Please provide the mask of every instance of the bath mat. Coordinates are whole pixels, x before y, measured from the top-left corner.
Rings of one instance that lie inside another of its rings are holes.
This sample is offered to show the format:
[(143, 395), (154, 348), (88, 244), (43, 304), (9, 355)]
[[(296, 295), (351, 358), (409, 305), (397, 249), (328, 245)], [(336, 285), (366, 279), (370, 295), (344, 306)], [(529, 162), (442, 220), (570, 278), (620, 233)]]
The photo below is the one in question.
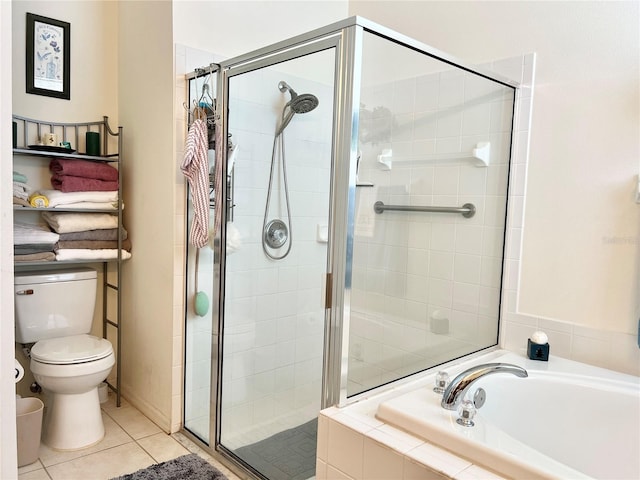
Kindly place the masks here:
[(188, 454), (186, 455), (139, 470), (133, 473), (114, 478), (113, 480), (227, 480), (227, 477), (206, 461), (195, 454)]

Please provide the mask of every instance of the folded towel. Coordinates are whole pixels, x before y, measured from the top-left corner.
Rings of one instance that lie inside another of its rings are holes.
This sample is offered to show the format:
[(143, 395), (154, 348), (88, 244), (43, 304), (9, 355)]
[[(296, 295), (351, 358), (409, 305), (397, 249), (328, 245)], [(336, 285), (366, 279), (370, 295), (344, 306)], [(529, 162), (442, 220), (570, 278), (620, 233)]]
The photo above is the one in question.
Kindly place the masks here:
[(46, 252), (30, 254), (26, 254), (14, 255), (14, 262), (23, 262), (46, 261), (56, 261), (55, 253), (51, 252)]
[(49, 244), (56, 243), (59, 239), (59, 234), (52, 232), (45, 226), (33, 224), (27, 224), (18, 222), (14, 222), (13, 229), (13, 237), (14, 245), (41, 244)]
[(32, 244), (18, 245), (14, 245), (14, 254), (32, 254), (46, 252), (53, 252), (57, 244), (53, 243), (54, 244)]
[(107, 181), (96, 179), (66, 175), (53, 175), (51, 178), (51, 183), (54, 188), (66, 192), (89, 191), (113, 191), (118, 190), (118, 181)]
[(16, 182), (27, 183), (27, 177), (23, 174), (19, 172), (15, 171), (13, 171), (13, 181)]
[(39, 190), (39, 193), (47, 197), (49, 201), (49, 206), (52, 207), (64, 206), (83, 202), (116, 203), (117, 203), (118, 197), (118, 191), (85, 191), (63, 192), (59, 190), (52, 189), (52, 190), (47, 189), (45, 190)]
[[(65, 233), (61, 233), (59, 236), (59, 241), (86, 240), (93, 240), (110, 241), (117, 240), (118, 231), (115, 227), (114, 229), (108, 229), (90, 230)], [(127, 239), (128, 235), (127, 231), (123, 227), (122, 232), (122, 238), (123, 240)]]
[(13, 196), (20, 198), (24, 200), (28, 200), (29, 195), (31, 191), (30, 187), (29, 187), (25, 184), (18, 182), (13, 182)]
[(15, 196), (13, 196), (13, 205), (18, 205), (26, 207), (31, 207), (29, 201)]
[(117, 228), (118, 220), (117, 216), (105, 213), (59, 213), (46, 211), (41, 214), (43, 218), (55, 232), (60, 233), (77, 232), (85, 230), (108, 229)]
[[(113, 203), (86, 202), (85, 202), (81, 202), (77, 203), (69, 204), (65, 205), (61, 205), (53, 208), (68, 209), (82, 209), (105, 210), (117, 210), (117, 202)], [(122, 206), (124, 209), (124, 204)]]
[[(117, 259), (118, 251), (117, 249), (100, 249), (96, 250), (88, 249), (58, 249), (55, 255), (57, 261), (78, 260), (108, 260)], [(131, 258), (131, 253), (125, 250), (121, 250), (121, 258), (124, 260)]]
[[(65, 249), (118, 249), (117, 240), (59, 240), (56, 246), (56, 250)], [(122, 241), (122, 250), (130, 251), (132, 247), (130, 240), (127, 239)]]
[(109, 181), (118, 181), (118, 170), (109, 164), (84, 160), (60, 159), (52, 159), (49, 166), (51, 172), (56, 176), (67, 175)]

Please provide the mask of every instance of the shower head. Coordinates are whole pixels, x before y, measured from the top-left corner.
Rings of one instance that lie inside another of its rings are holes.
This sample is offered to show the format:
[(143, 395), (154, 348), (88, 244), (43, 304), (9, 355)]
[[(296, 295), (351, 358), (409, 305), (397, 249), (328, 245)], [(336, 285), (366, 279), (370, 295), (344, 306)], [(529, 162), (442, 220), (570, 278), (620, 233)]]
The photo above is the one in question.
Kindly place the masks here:
[(301, 113), (299, 114), (310, 112), (318, 106), (319, 102), (318, 98), (311, 94), (303, 94), (301, 95), (297, 95), (290, 100), (289, 105), (290, 109), (295, 113)]
[(281, 92), (289, 92), (291, 96), (291, 100), (285, 104), (283, 111), (283, 119), (276, 131), (276, 135), (279, 135), (286, 127), (290, 122), (295, 114), (302, 114), (310, 112), (318, 106), (319, 102), (318, 98), (314, 95), (310, 94), (304, 94), (298, 95), (293, 88), (284, 81), (280, 81), (278, 87)]

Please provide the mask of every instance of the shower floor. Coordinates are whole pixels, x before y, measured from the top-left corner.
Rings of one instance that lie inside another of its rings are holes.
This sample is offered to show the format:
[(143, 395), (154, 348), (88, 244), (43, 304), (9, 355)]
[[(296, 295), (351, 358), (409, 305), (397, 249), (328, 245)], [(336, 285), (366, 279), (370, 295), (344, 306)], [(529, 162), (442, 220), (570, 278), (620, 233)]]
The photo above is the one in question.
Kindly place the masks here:
[(235, 454), (271, 480), (304, 480), (315, 477), (317, 428), (317, 417), (309, 422), (273, 435), (258, 442), (235, 449)]

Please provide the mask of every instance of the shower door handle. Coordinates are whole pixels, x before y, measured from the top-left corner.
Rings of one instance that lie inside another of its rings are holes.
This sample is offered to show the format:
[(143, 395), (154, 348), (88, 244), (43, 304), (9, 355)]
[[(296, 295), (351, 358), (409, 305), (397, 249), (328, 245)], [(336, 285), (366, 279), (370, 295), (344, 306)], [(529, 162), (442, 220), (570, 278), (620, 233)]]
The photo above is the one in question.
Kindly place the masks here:
[(332, 273), (327, 273), (325, 277), (325, 309), (330, 309), (332, 306)]

